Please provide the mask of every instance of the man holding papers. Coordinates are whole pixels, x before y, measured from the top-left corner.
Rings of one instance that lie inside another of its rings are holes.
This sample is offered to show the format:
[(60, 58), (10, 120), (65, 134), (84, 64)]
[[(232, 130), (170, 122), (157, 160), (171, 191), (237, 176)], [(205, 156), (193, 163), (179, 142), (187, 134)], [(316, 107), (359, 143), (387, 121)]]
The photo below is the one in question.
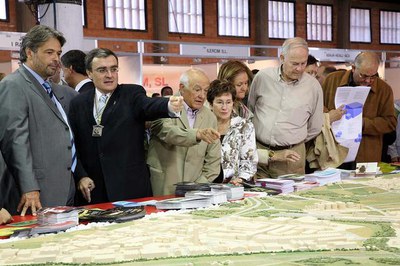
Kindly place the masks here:
[(380, 62), (378, 55), (372, 52), (361, 52), (355, 59), (354, 64), (351, 70), (345, 71), (335, 72), (327, 76), (322, 86), (324, 97), (324, 105), (328, 111), (335, 109), (335, 96), (338, 87), (345, 87), (365, 86), (370, 88), (367, 98), (363, 107), (362, 128), (362, 137), (355, 161), (343, 165), (339, 168), (355, 169), (355, 162), (377, 162), (381, 161), (382, 143), (383, 134), (393, 131), (396, 127), (396, 119), (394, 114), (393, 99), (393, 93), (391, 88), (386, 82), (379, 78), (378, 69)]

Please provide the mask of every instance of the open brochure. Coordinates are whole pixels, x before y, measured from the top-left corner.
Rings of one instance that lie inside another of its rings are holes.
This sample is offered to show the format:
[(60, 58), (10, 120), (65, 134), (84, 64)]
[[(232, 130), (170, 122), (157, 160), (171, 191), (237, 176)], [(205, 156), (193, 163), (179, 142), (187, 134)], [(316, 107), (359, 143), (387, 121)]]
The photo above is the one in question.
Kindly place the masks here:
[(338, 121), (333, 122), (331, 128), (338, 143), (345, 147), (349, 148), (348, 154), (344, 161), (345, 162), (354, 161), (357, 155), (362, 136), (362, 127), (363, 119), (362, 117), (363, 107), (371, 87), (360, 86), (355, 87), (338, 87), (335, 96), (335, 107), (337, 108), (343, 105), (347, 113)]

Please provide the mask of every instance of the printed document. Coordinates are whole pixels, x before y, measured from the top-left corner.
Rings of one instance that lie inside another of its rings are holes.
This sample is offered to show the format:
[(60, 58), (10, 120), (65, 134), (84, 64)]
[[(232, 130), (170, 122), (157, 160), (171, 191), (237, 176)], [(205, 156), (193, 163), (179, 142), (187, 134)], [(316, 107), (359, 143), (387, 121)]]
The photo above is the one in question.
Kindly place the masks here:
[(338, 87), (335, 96), (335, 106), (337, 108), (343, 105), (346, 112), (341, 119), (332, 123), (332, 130), (336, 139), (341, 145), (349, 148), (348, 154), (344, 161), (345, 162), (350, 162), (355, 160), (362, 137), (362, 110), (371, 87), (360, 86), (355, 87)]

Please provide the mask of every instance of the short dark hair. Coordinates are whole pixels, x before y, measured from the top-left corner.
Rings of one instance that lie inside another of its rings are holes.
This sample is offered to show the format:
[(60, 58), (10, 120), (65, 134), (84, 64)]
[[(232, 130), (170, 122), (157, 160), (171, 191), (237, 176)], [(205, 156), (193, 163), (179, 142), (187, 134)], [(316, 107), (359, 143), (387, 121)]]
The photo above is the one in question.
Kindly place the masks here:
[(236, 90), (234, 85), (230, 82), (226, 80), (220, 81), (222, 80), (215, 79), (217, 80), (212, 81), (209, 87), (209, 89), (207, 93), (207, 99), (211, 106), (212, 105), (215, 98), (220, 96), (226, 93), (228, 93), (232, 95), (232, 100), (235, 101), (236, 97)]
[(86, 70), (92, 71), (92, 62), (94, 58), (105, 58), (110, 56), (114, 56), (116, 59), (118, 64), (118, 58), (114, 52), (106, 48), (95, 48), (88, 53), (85, 58), (85, 66)]
[(160, 97), (160, 93), (155, 92), (155, 94), (154, 92), (151, 96), (152, 98), (159, 97)]
[(83, 51), (79, 50), (71, 50), (67, 52), (61, 57), (61, 62), (65, 68), (70, 68), (72, 65), (72, 69), (76, 72), (81, 74), (87, 76), (85, 65), (85, 59), (86, 55)]
[(317, 60), (314, 56), (310, 55), (308, 55), (307, 64), (307, 66), (315, 64), (319, 62), (319, 60)]
[(169, 89), (173, 92), (173, 89), (169, 86), (164, 86), (161, 90), (161, 96), (165, 96), (165, 94), (164, 94), (166, 90), (170, 90)]
[(23, 64), (27, 59), (26, 49), (28, 48), (32, 50), (35, 54), (40, 46), (41, 46), (51, 38), (55, 38), (59, 41), (61, 46), (65, 45), (66, 40), (61, 32), (47, 26), (43, 25), (36, 25), (28, 31), (28, 32), (22, 39), (20, 50), (20, 60)]

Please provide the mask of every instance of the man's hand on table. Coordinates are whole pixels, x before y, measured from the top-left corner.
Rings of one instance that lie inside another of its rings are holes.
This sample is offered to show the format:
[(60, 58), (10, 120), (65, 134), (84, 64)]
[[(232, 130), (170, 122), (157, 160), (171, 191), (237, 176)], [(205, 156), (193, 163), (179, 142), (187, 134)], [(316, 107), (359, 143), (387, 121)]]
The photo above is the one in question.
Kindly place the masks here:
[(80, 190), (83, 196), (88, 202), (89, 204), (91, 201), (91, 191), (95, 188), (95, 184), (93, 180), (89, 177), (85, 177), (81, 178), (78, 185), (78, 189)]
[(11, 222), (13, 220), (11, 215), (10, 214), (6, 209), (2, 208), (1, 210), (0, 208), (0, 224), (5, 224)]
[(38, 191), (32, 191), (23, 194), (17, 208), (17, 212), (21, 212), (21, 216), (25, 216), (26, 212), (31, 207), (32, 215), (36, 216), (37, 210), (41, 209), (42, 207), (40, 200), (40, 192)]

